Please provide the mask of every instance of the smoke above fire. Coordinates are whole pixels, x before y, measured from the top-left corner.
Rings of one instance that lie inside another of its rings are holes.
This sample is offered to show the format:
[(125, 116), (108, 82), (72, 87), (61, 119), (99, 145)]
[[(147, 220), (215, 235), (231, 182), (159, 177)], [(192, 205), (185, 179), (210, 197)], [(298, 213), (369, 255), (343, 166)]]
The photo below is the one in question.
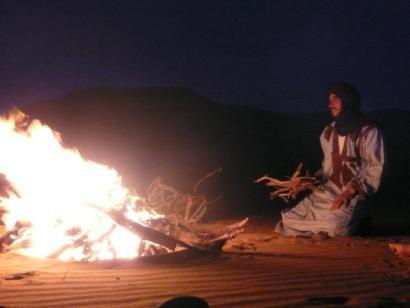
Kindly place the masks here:
[[(121, 177), (113, 168), (84, 159), (76, 148), (64, 148), (60, 134), (38, 120), (30, 118), (18, 110), (15, 110), (8, 115), (0, 117), (0, 172), (5, 178), (3, 185), (3, 194), (0, 198), (0, 214), (7, 231), (15, 230), (17, 239), (13, 244), (13, 251), (35, 257), (57, 257), (62, 260), (92, 260), (118, 258), (132, 258), (138, 256), (141, 239), (134, 233), (117, 224), (103, 211), (120, 210), (131, 220), (139, 223), (160, 216), (152, 211), (137, 208), (139, 196), (133, 194), (123, 186)], [(11, 185), (4, 192), (4, 185)]]

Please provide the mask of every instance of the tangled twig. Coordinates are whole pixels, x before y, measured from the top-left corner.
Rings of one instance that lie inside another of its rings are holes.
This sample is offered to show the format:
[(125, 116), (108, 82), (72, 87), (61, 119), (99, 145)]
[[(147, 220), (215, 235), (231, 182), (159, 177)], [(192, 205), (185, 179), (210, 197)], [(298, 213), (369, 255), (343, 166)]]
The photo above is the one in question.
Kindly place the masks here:
[(304, 164), (300, 163), (293, 174), (289, 179), (284, 181), (273, 178), (265, 175), (255, 180), (255, 183), (264, 182), (266, 186), (272, 187), (277, 190), (270, 192), (270, 199), (273, 199), (277, 197), (282, 198), (286, 203), (291, 199), (295, 199), (298, 193), (302, 191), (307, 189), (311, 190), (315, 190), (319, 189), (316, 185), (318, 184), (318, 180), (315, 176), (311, 176), (307, 173), (305, 176), (301, 176), (301, 169)]
[(152, 209), (159, 213), (160, 213), (171, 219), (188, 224), (192, 224), (198, 222), (203, 217), (207, 210), (208, 205), (214, 203), (219, 200), (220, 196), (209, 202), (204, 194), (198, 193), (199, 187), (205, 181), (213, 176), (217, 173), (222, 171), (222, 167), (215, 170), (207, 174), (195, 183), (192, 194), (185, 194), (178, 191), (174, 188), (164, 183), (161, 178), (157, 178), (152, 182), (148, 188), (144, 206)]

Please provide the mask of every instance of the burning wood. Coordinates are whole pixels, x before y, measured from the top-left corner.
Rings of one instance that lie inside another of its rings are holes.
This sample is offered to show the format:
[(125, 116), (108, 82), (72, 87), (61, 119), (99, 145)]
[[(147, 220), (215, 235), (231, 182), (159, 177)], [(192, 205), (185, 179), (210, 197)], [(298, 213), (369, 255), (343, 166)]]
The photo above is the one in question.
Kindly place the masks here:
[(177, 245), (186, 248), (191, 248), (201, 250), (212, 250), (219, 243), (231, 239), (243, 231), (248, 219), (247, 218), (239, 222), (214, 231), (205, 231), (198, 229), (194, 229), (183, 224), (164, 218), (155, 219), (148, 221), (149, 226), (144, 226), (128, 219), (120, 212), (112, 211), (107, 213), (115, 222), (140, 236), (145, 240), (158, 244), (173, 251)]
[[(165, 251), (159, 247), (148, 245), (149, 254), (172, 251), (178, 246), (190, 249), (205, 250), (211, 250), (227, 240), (232, 238), (243, 231), (248, 219), (245, 219), (239, 222), (214, 231), (206, 231), (190, 228), (180, 222), (179, 223), (166, 218), (153, 219), (148, 221), (149, 226), (145, 226), (129, 219), (125, 216), (123, 212), (114, 210), (106, 211), (102, 209), (98, 209), (110, 217), (114, 222), (139, 236), (145, 240), (169, 249)], [(92, 259), (91, 245), (102, 241), (107, 238), (116, 227), (114, 224), (111, 229), (97, 239), (91, 242), (87, 234), (83, 234), (77, 237), (72, 243), (64, 245), (48, 256), (48, 258), (58, 258), (65, 250), (82, 247), (84, 255), (83, 260)], [(0, 238), (0, 253), (26, 246), (30, 244), (26, 242), (13, 247), (12, 244), (22, 238), (29, 225), (18, 223), (14, 229), (8, 232)], [(142, 255), (146, 253), (145, 249), (139, 252)]]
[(273, 199), (277, 197), (282, 198), (286, 203), (291, 199), (295, 199), (298, 193), (302, 191), (307, 189), (311, 190), (315, 190), (320, 189), (316, 186), (319, 182), (315, 176), (310, 176), (308, 171), (305, 176), (300, 176), (302, 165), (304, 164), (300, 163), (293, 174), (289, 179), (284, 181), (264, 175), (256, 180), (255, 179), (255, 183), (264, 182), (266, 186), (272, 187), (276, 189), (276, 190), (270, 193), (270, 199)]
[[(236, 223), (217, 230), (209, 231), (200, 230), (198, 227), (194, 227), (193, 222), (197, 222), (202, 217), (206, 210), (207, 200), (204, 195), (196, 195), (182, 194), (170, 186), (165, 184), (158, 177), (148, 189), (149, 199), (138, 199), (132, 209), (137, 213), (139, 206), (165, 211), (168, 215), (158, 218), (148, 219), (144, 225), (129, 219), (126, 215), (126, 206), (119, 210), (109, 210), (96, 206), (90, 206), (109, 217), (114, 223), (110, 229), (95, 240), (91, 240), (88, 233), (82, 233), (82, 229), (74, 228), (66, 231), (67, 235), (71, 236), (72, 242), (63, 245), (48, 255), (48, 258), (57, 258), (70, 249), (82, 248), (83, 260), (92, 260), (94, 256), (92, 250), (92, 245), (104, 241), (115, 229), (117, 225), (121, 226), (142, 238), (139, 250), (139, 255), (149, 255), (174, 251), (177, 246), (190, 249), (205, 250), (211, 250), (227, 240), (232, 238), (243, 231), (248, 219)], [(0, 238), (0, 253), (29, 246), (28, 241), (21, 241), (30, 225), (18, 221), (13, 229)], [(219, 169), (207, 175), (195, 184), (193, 194), (197, 193), (198, 186), (203, 180), (220, 171)], [(14, 241), (20, 243), (13, 246)], [(193, 203), (192, 200), (201, 200)]]
[(27, 223), (17, 222), (16, 223), (12, 229), (1, 236), (0, 237), (0, 253), (6, 252), (13, 249), (20, 248), (20, 247), (28, 245), (27, 241), (23, 241), (19, 243), (21, 244), (17, 246), (15, 244), (13, 247), (13, 243), (24, 235), (24, 233), (30, 226), (31, 225)]
[[(61, 247), (56, 251), (52, 253), (47, 257), (50, 258), (58, 258), (65, 251), (69, 249), (80, 247), (83, 247), (83, 252), (85, 256), (83, 260), (87, 260), (89, 258), (93, 257), (91, 249), (92, 243), (89, 242), (88, 235), (89, 234), (85, 233), (74, 239), (72, 243), (66, 244)], [(116, 227), (117, 226), (113, 224), (111, 228), (105, 233), (100, 236), (97, 240), (93, 241), (93, 243), (101, 242), (109, 236), (113, 231)], [(77, 231), (76, 234), (72, 234), (77, 236)]]
[(93, 260), (119, 258), (133, 258), (142, 255), (174, 250), (178, 246), (193, 249), (213, 249), (220, 243), (234, 236), (243, 230), (246, 220), (212, 232), (206, 232), (198, 229), (195, 225), (204, 215), (210, 203), (203, 194), (198, 194), (198, 186), (221, 169), (211, 172), (195, 184), (192, 195), (181, 193), (158, 179), (148, 188), (147, 198), (141, 198), (122, 186), (121, 178), (114, 169), (82, 158), (78, 150), (64, 148), (59, 133), (15, 110), (7, 117), (0, 116), (0, 147), (2, 151), (0, 158), (0, 173), (6, 176), (0, 176), (0, 223), (5, 225), (5, 233), (0, 235), (0, 252), (12, 251), (36, 257), (51, 257), (63, 260)]

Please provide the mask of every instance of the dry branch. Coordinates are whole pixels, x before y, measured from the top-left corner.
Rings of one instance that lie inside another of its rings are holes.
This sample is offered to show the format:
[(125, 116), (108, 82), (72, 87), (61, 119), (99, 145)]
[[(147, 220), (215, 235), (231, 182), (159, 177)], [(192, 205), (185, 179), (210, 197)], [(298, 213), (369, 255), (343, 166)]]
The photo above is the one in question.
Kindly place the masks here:
[(220, 197), (220, 196), (209, 202), (204, 194), (197, 193), (201, 184), (213, 176), (217, 173), (222, 171), (222, 167), (215, 170), (207, 174), (199, 180), (194, 185), (192, 194), (185, 194), (178, 191), (174, 188), (164, 183), (161, 178), (156, 178), (150, 185), (147, 190), (147, 196), (143, 203), (144, 206), (164, 215), (169, 218), (185, 224), (195, 224), (203, 217), (207, 210), (209, 204), (215, 203)]
[(213, 248), (216, 244), (216, 242), (226, 240), (232, 238), (243, 231), (248, 219), (245, 219), (238, 223), (227, 226), (213, 232), (197, 231), (184, 225), (165, 218), (161, 218), (149, 221), (150, 226), (146, 226), (128, 219), (123, 212), (116, 210), (105, 211), (104, 209), (96, 208), (110, 217), (118, 224), (126, 228), (143, 239), (158, 244), (171, 250), (175, 250), (177, 245), (187, 248), (203, 250), (208, 250)]
[(295, 199), (298, 193), (304, 190), (315, 190), (320, 189), (316, 186), (319, 182), (315, 176), (309, 176), (308, 171), (305, 176), (301, 176), (301, 169), (304, 164), (300, 163), (291, 177), (287, 180), (279, 180), (265, 175), (255, 180), (255, 183), (264, 182), (266, 186), (272, 187), (276, 190), (270, 193), (270, 198), (273, 199), (277, 197), (282, 198), (286, 203), (291, 199)]
[(74, 239), (72, 243), (66, 244), (61, 247), (54, 252), (49, 255), (48, 258), (57, 258), (66, 251), (66, 250), (83, 246), (84, 251), (88, 250), (88, 258), (92, 257), (90, 254), (92, 245), (103, 241), (115, 230), (116, 226), (114, 223), (109, 230), (101, 235), (100, 237), (95, 240), (91, 241), (89, 241), (88, 233), (86, 233), (80, 236), (76, 239)]

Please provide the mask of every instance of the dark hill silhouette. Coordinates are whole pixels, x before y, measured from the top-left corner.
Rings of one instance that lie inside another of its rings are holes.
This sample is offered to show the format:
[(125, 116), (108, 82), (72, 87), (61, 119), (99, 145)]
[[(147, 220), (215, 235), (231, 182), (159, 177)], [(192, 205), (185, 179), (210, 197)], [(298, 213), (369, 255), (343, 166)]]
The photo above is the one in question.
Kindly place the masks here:
[[(78, 148), (85, 158), (115, 167), (124, 178), (126, 185), (142, 192), (155, 177), (160, 176), (167, 182), (183, 191), (190, 191), (195, 181), (208, 172), (221, 166), (225, 172), (213, 178), (204, 188), (210, 194), (223, 194), (223, 200), (211, 211), (211, 215), (235, 215), (276, 213), (285, 206), (282, 201), (268, 201), (266, 188), (252, 183), (254, 179), (264, 174), (269, 174), (280, 178), (290, 175), (299, 162), (303, 162), (306, 167), (313, 171), (319, 168), (322, 156), (318, 138), (322, 130), (330, 121), (327, 113), (295, 114), (280, 114), (245, 106), (225, 105), (213, 102), (203, 96), (184, 88), (149, 87), (145, 88), (121, 88), (101, 87), (74, 91), (60, 98), (40, 101), (23, 108), (24, 112), (61, 132), (64, 144)], [(390, 157), (389, 172), (380, 196), (375, 202), (375, 211), (386, 212), (385, 219), (396, 222), (396, 215), (405, 223), (410, 223), (408, 206), (409, 201), (408, 176), (410, 164), (408, 160), (410, 145), (409, 136), (410, 112), (401, 110), (384, 110), (370, 113), (370, 117), (384, 128)]]

